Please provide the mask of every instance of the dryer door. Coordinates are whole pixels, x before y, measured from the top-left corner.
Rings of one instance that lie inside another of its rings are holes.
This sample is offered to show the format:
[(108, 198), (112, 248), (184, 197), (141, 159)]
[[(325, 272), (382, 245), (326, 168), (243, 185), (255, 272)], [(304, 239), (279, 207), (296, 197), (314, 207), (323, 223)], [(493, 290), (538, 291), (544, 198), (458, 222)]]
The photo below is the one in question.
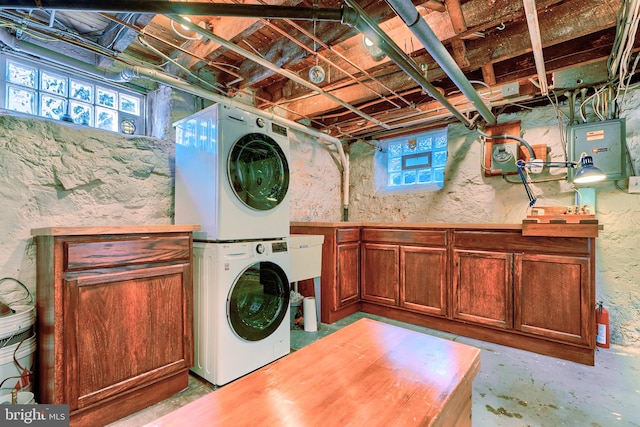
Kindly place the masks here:
[(279, 327), (286, 315), (289, 304), (290, 289), (287, 275), (281, 267), (272, 262), (264, 261), (251, 265), (240, 274), (230, 290), (227, 301), (227, 317), (232, 330), (237, 336), (248, 341), (259, 341), (269, 336)]
[(287, 159), (284, 152), (275, 140), (267, 135), (259, 133), (251, 133), (239, 138), (232, 147), (228, 159), (227, 169), (229, 182), (237, 198), (244, 204), (253, 209), (261, 211), (271, 210), (283, 201), (288, 190), (289, 182), (289, 168)]

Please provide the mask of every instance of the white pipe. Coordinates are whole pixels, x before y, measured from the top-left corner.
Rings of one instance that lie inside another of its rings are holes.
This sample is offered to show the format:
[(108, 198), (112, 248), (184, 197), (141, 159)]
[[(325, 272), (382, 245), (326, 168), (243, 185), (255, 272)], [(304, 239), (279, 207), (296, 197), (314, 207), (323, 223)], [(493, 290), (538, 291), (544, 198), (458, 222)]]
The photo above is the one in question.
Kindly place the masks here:
[[(417, 38), (436, 62), (446, 74), (475, 107), (478, 112), (485, 120), (488, 124), (492, 125), (496, 123), (496, 118), (489, 108), (485, 104), (448, 51), (428, 24), (424, 18), (410, 1), (402, 0), (385, 0)], [(468, 120), (461, 120), (470, 128)]]

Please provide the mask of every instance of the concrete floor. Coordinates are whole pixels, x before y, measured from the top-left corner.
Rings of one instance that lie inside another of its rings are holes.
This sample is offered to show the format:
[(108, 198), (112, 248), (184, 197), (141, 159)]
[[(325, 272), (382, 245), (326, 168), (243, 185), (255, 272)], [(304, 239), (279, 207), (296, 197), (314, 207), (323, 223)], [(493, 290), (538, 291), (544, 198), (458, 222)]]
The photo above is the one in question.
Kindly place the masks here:
[[(294, 351), (363, 317), (367, 317), (481, 348), (481, 368), (473, 387), (473, 427), (549, 427), (564, 426), (587, 427), (640, 426), (640, 349), (624, 349), (614, 346), (609, 349), (596, 349), (596, 367), (587, 366), (481, 341), (433, 330), (362, 313), (357, 313), (331, 325), (322, 324), (318, 332), (292, 331), (291, 346)], [(125, 427), (142, 426), (214, 390), (212, 385), (192, 375), (189, 388), (173, 397), (109, 425), (109, 427)]]

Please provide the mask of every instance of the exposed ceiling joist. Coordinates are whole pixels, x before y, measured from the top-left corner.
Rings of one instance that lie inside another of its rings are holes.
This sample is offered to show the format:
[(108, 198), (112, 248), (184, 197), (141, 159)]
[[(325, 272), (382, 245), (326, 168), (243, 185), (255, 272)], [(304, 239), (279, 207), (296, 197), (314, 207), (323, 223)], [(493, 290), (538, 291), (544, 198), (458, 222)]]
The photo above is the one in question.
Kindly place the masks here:
[[(426, 124), (440, 120), (448, 113), (432, 106), (441, 95), (446, 103), (459, 105), (457, 89), (448, 74), (386, 3), (375, 0), (354, 0), (396, 44), (421, 76), (411, 76), (388, 57), (376, 60), (365, 52), (359, 30), (343, 23), (344, 3), (338, 0), (319, 0), (314, 3), (297, 0), (245, 0), (241, 6), (231, 0), (189, 2), (117, 0), (0, 0), (0, 23), (17, 39), (49, 47), (109, 71), (115, 66), (142, 66), (229, 96), (241, 92), (258, 108), (278, 111), (293, 120), (301, 120), (334, 135), (359, 137), (362, 133), (354, 124), (365, 119), (368, 136), (400, 121), (391, 118), (401, 115), (416, 117)], [(507, 0), (462, 0), (413, 0), (412, 4), (436, 36), (444, 45), (467, 80), (472, 81), (475, 92), (487, 85), (496, 87), (509, 82), (524, 82), (540, 73), (536, 66), (523, 3)], [(542, 58), (547, 77), (557, 70), (605, 59), (611, 54), (616, 34), (617, 17), (621, 4), (619, 0), (605, 0), (595, 3), (584, 0), (536, 0)], [(193, 23), (226, 42), (221, 44), (207, 37), (184, 36), (169, 17), (177, 14), (190, 16)], [(321, 92), (308, 85), (310, 67), (320, 65), (326, 73), (326, 79), (317, 85)], [(242, 55), (225, 43), (232, 43), (253, 55)], [(422, 78), (428, 82), (432, 95), (416, 81)], [(56, 43), (41, 41), (46, 38), (56, 38)], [(276, 67), (264, 66), (263, 59)]]

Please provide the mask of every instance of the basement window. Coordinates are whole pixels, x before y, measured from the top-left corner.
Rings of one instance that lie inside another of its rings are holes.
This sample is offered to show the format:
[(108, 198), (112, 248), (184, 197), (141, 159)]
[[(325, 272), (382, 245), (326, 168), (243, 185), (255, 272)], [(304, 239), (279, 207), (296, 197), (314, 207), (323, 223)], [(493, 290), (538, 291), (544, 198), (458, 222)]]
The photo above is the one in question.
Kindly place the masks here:
[(380, 141), (380, 155), (377, 164), (376, 173), (379, 190), (386, 191), (436, 191), (443, 188), (448, 144), (447, 127), (396, 137)]
[(8, 110), (30, 115), (71, 122), (105, 130), (130, 134), (145, 134), (144, 111), (145, 96), (105, 82), (93, 80), (74, 73), (25, 60), (3, 57), (1, 64), (4, 71), (0, 88), (2, 107)]

